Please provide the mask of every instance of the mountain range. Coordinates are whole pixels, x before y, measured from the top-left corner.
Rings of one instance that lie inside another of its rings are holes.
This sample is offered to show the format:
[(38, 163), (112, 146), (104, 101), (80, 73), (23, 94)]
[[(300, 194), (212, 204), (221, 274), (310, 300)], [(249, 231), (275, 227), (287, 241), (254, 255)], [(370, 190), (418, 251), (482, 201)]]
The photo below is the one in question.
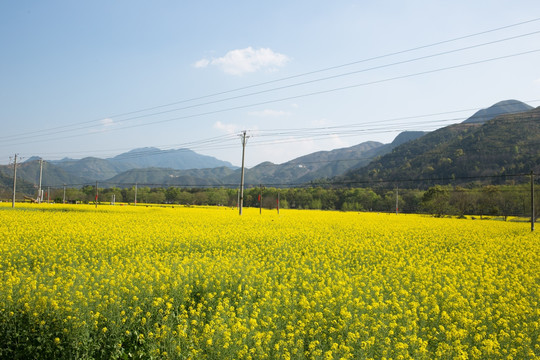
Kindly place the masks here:
[[(540, 171), (540, 107), (531, 110), (526, 106), (527, 111), (502, 115), (489, 118), (486, 114), (493, 113), (495, 109), (487, 109), (480, 114), (483, 120), (469, 119), (460, 124), (452, 125), (433, 131), (418, 139), (403, 144), (384, 156), (376, 159), (366, 166), (355, 170), (349, 171), (339, 178), (339, 181), (352, 184), (357, 183), (386, 186), (425, 187), (446, 182), (458, 185), (489, 178), (491, 183), (501, 183), (520, 180), (513, 175)], [(501, 110), (499, 103), (492, 106)]]
[[(281, 164), (266, 162), (245, 170), (245, 183), (253, 185), (264, 184), (270, 186), (293, 186), (321, 180), (343, 182), (395, 181), (399, 179), (419, 179), (427, 177), (458, 177), (517, 172), (533, 168), (538, 172), (540, 164), (540, 129), (539, 110), (516, 100), (505, 100), (477, 112), (462, 123), (445, 127), (429, 133), (418, 131), (407, 131), (400, 134), (389, 144), (371, 141), (345, 148), (312, 153)], [(229, 163), (209, 156), (198, 154), (188, 149), (162, 150), (155, 148), (140, 148), (106, 159), (91, 157), (77, 160), (67, 158), (60, 160), (44, 161), (42, 185), (52, 186), (93, 184), (96, 180), (107, 186), (131, 186), (136, 183), (154, 186), (237, 186), (240, 178), (240, 170)], [(17, 177), (28, 186), (39, 183), (39, 161), (34, 157), (20, 164)], [(5, 187), (12, 176), (12, 167), (0, 166), (0, 181)]]

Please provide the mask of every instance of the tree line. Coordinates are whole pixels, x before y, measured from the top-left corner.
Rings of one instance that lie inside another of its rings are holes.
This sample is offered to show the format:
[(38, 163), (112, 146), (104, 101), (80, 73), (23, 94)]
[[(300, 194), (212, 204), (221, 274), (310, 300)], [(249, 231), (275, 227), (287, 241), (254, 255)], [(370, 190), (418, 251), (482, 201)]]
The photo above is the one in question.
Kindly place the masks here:
[[(437, 216), (453, 215), (458, 216), (470, 215), (487, 216), (530, 216), (531, 202), (531, 191), (530, 185), (484, 185), (465, 188), (460, 186), (436, 185), (425, 190), (413, 189), (337, 188), (310, 187), (294, 188), (253, 187), (244, 189), (244, 207), (261, 207), (268, 209), (284, 208), (353, 211), (395, 212), (406, 213), (425, 213)], [(98, 201), (102, 203), (110, 203), (114, 201), (118, 203), (174, 204), (179, 205), (212, 205), (234, 207), (238, 205), (239, 195), (237, 189), (225, 188), (133, 187), (129, 188), (121, 188), (115, 187), (98, 189)], [(80, 188), (58, 188), (45, 195), (44, 202), (48, 199), (57, 203), (65, 202), (74, 202), (91, 203), (95, 201), (96, 186), (88, 185)], [(540, 213), (540, 196), (536, 196), (535, 206), (536, 214)]]

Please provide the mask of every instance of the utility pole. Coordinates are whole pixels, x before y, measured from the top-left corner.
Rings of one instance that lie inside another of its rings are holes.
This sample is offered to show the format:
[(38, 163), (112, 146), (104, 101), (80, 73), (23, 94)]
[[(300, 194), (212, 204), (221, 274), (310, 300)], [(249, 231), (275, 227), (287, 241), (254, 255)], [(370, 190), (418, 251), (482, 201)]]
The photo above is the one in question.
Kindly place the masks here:
[(48, 193), (47, 199), (47, 203), (50, 204), (50, 187), (48, 187), (48, 190), (47, 195)]
[(17, 154), (15, 154), (14, 157), (14, 167), (13, 186), (13, 191), (12, 204), (12, 208), (16, 207), (15, 206), (16, 192), (16, 179), (17, 161)]
[(63, 189), (63, 204), (67, 203), (66, 202), (66, 185), (64, 182)]
[(534, 194), (534, 173), (532, 170), (530, 175), (531, 177), (531, 231), (534, 231), (535, 229), (535, 213)]
[(95, 206), (97, 209), (98, 195), (98, 181), (96, 181), (95, 190)]
[(38, 198), (37, 202), (40, 203), (42, 202), (42, 192), (41, 188), (42, 184), (42, 175), (43, 163), (43, 159), (40, 159), (40, 170), (39, 181), (38, 194)]
[(242, 215), (244, 191), (244, 169), (245, 151), (245, 147), (247, 142), (248, 136), (246, 136), (246, 131), (244, 130), (240, 136), (241, 136), (242, 149), (242, 154), (241, 173), (240, 192), (239, 211), (239, 215)]
[(134, 202), (135, 207), (137, 204), (137, 182), (135, 185), (135, 189)]

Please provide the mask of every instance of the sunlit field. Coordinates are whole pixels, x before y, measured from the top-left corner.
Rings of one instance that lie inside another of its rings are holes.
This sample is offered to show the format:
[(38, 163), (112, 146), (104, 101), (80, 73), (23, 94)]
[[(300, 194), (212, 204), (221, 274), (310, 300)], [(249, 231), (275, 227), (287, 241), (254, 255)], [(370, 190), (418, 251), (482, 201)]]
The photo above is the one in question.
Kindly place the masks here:
[(277, 211), (246, 209), (240, 218), (237, 209), (125, 206), (58, 205), (0, 205), (0, 358), (109, 359), (153, 358), (158, 359), (529, 359), (540, 356), (540, 235), (526, 223), (432, 218), (428, 216), (288, 210)]

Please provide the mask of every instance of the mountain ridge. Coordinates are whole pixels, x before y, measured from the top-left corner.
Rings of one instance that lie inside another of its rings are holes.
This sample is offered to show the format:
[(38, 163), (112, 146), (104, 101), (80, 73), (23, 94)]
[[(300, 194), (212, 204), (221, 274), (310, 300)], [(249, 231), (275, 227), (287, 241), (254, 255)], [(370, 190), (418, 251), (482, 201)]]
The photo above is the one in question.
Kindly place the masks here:
[[(327, 183), (344, 180), (379, 181), (385, 177), (396, 181), (398, 173), (410, 178), (463, 175), (467, 170), (470, 174), (493, 173), (495, 166), (491, 163), (471, 157), (470, 147), (484, 146), (492, 158), (504, 159), (497, 165), (506, 171), (514, 168), (510, 157), (492, 152), (490, 146), (514, 147), (523, 153), (519, 139), (537, 136), (534, 119), (528, 129), (522, 121), (510, 121), (511, 125), (503, 125), (511, 119), (519, 119), (524, 116), (536, 119), (538, 110), (524, 103), (514, 100), (505, 100), (478, 111), (462, 123), (451, 125), (431, 132), (407, 131), (398, 134), (391, 143), (385, 144), (374, 141), (368, 141), (349, 147), (311, 153), (280, 164), (264, 162), (245, 170), (245, 183), (254, 185), (263, 184), (270, 186), (293, 186), (321, 180)], [(237, 186), (241, 171), (229, 163), (185, 149), (161, 150), (155, 147), (137, 148), (110, 158), (102, 159), (94, 157), (45, 161), (43, 184), (52, 186), (92, 184), (97, 180), (111, 186), (125, 186), (147, 183), (153, 186)], [(39, 158), (33, 157), (19, 165), (26, 167), (17, 176), (30, 183), (36, 184), (39, 171)], [(2, 182), (5, 189), (10, 185), (4, 184), (10, 172), (8, 165), (0, 167), (4, 176)], [(198, 160), (197, 167), (177, 169), (191, 163), (185, 158)], [(535, 167), (529, 162), (534, 160), (521, 158), (516, 154), (516, 160), (527, 162), (528, 166)], [(203, 168), (206, 160), (217, 166)], [(517, 109), (533, 109), (515, 113)], [(503, 110), (506, 115), (496, 115)]]
[(491, 106), (487, 108), (479, 110), (470, 117), (461, 123), (484, 123), (498, 116), (508, 114), (512, 114), (529, 111), (533, 109), (533, 107), (520, 101), (511, 99), (498, 102)]
[(500, 181), (505, 181), (504, 175), (534, 171), (540, 171), (540, 107), (524, 112), (497, 116), (486, 122), (465, 122), (448, 126), (434, 131), (420, 138), (403, 144), (393, 149), (393, 151), (375, 160), (365, 167), (348, 172), (335, 180), (352, 184), (356, 183), (373, 184), (369, 186), (409, 186), (428, 187), (434, 183), (430, 178), (446, 179), (453, 184), (463, 184), (485, 177), (500, 177)]

